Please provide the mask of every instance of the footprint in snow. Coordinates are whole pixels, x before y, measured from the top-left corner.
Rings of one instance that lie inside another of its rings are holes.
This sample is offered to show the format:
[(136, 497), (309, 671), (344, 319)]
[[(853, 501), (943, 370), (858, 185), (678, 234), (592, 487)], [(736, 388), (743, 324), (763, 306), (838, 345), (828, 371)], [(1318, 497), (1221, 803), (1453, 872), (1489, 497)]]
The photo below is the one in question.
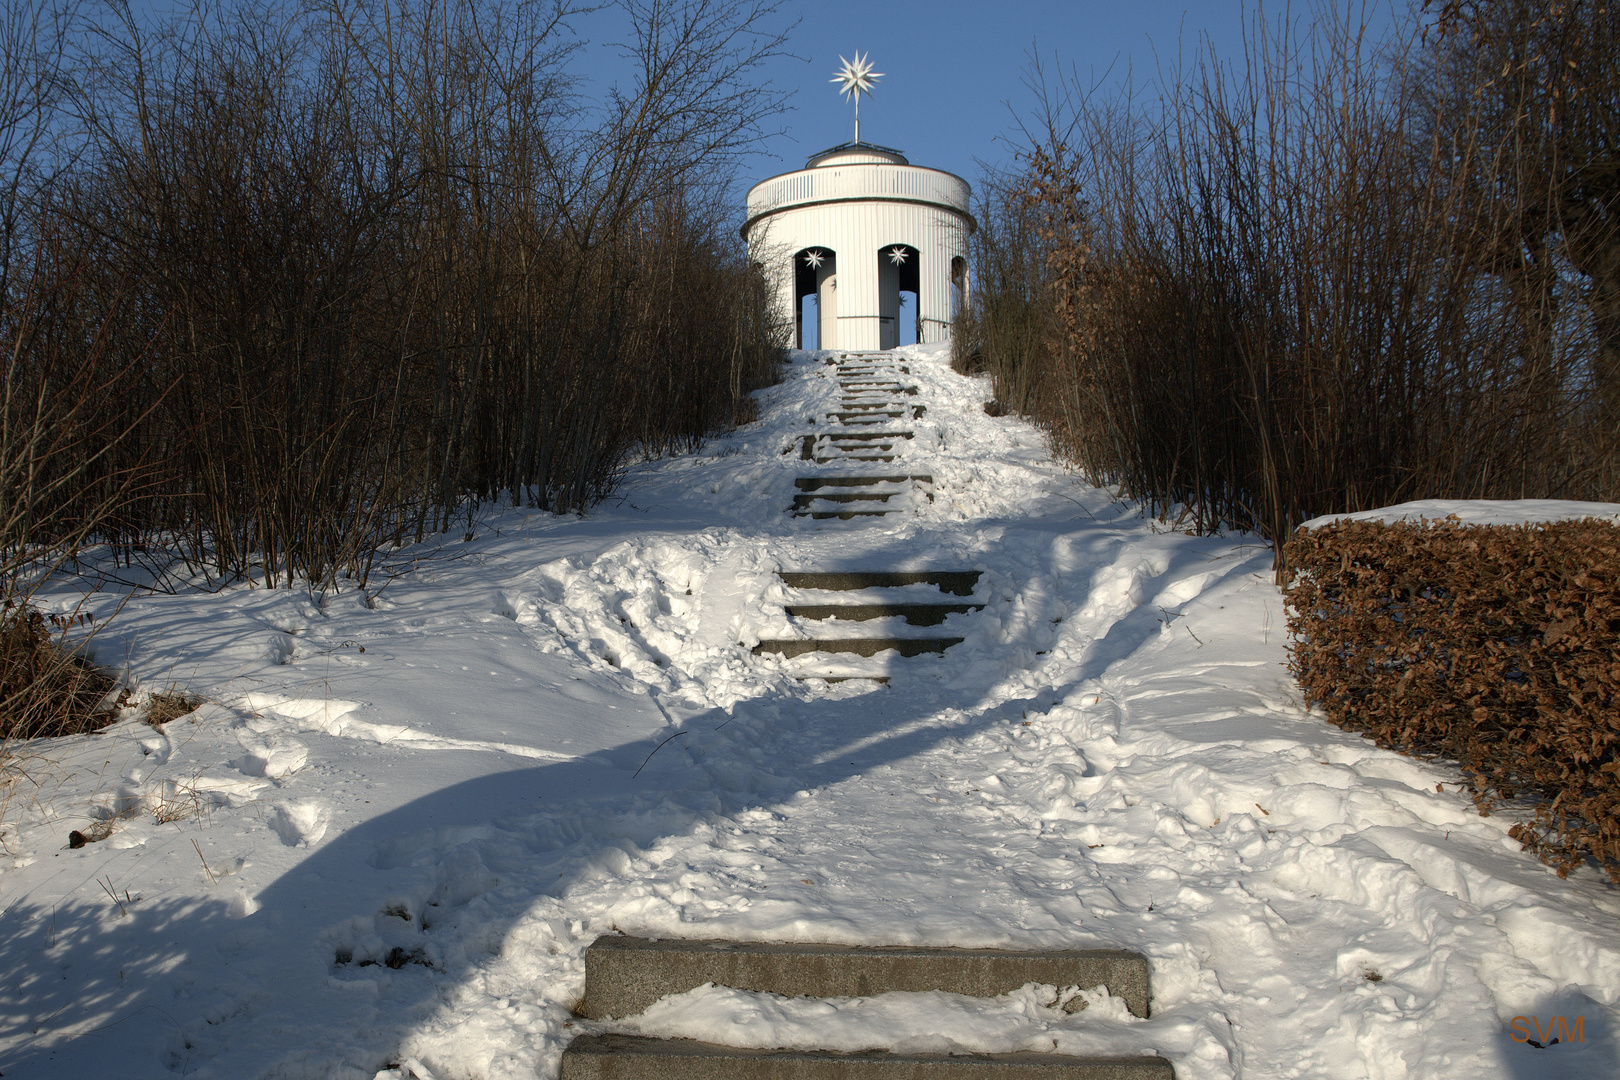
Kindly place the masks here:
[(248, 776), (272, 778), (286, 777), (301, 769), (308, 759), (308, 748), (303, 742), (293, 737), (272, 733), (259, 733), (246, 728), (236, 731), (237, 738), (245, 753), (230, 764)]
[(325, 805), (317, 800), (279, 802), (275, 805), (268, 824), (280, 837), (283, 844), (290, 846), (312, 846), (320, 840), (327, 828), (327, 815)]

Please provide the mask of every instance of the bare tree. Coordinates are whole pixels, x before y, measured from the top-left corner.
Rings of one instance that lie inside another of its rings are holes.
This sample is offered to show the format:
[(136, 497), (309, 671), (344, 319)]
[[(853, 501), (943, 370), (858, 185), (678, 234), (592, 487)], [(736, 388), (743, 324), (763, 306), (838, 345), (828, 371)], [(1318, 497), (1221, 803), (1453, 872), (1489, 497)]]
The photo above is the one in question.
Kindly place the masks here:
[[(1035, 70), (1037, 105), (1021, 177), (995, 186), (975, 252), (981, 284), (1022, 261), (1050, 316), (1041, 346), (1011, 330), (1031, 323), (1015, 292), (981, 288), (970, 316), (1003, 400), (1017, 403), (1050, 427), (1054, 441), (1093, 475), (1194, 528), (1253, 527), (1280, 545), (1302, 519), (1424, 497), (1605, 497), (1615, 490), (1614, 446), (1603, 393), (1609, 364), (1599, 315), (1613, 208), (1601, 186), (1612, 175), (1598, 164), (1603, 109), (1565, 125), (1537, 81), (1498, 85), (1503, 60), (1444, 53), (1438, 78), (1416, 22), (1375, 47), (1362, 24), (1325, 11), (1316, 23), (1256, 20), (1243, 62), (1231, 68), (1210, 54), (1165, 87), (1157, 105), (1144, 108), (1125, 86), (1117, 98)], [(1565, 168), (1553, 131), (1585, 131), (1580, 167)], [(1590, 320), (1571, 319), (1562, 304), (1579, 273)], [(1549, 127), (1525, 120), (1533, 99)], [(1558, 41), (1594, 39), (1590, 27)]]

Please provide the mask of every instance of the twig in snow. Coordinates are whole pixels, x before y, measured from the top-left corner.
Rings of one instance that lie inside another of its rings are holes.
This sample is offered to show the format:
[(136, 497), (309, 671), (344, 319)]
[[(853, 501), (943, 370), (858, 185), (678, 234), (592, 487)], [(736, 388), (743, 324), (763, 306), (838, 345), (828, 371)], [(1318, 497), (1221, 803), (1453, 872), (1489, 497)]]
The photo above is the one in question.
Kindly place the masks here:
[(665, 745), (672, 740), (688, 733), (685, 731), (680, 731), (660, 742), (632, 775), (633, 780), (657, 752)]
[(217, 885), (217, 880), (213, 874), (195, 838), (193, 838), (192, 843), (198, 854), (211, 884)]
[(105, 881), (97, 880), (104, 890), (118, 907), (123, 917), (128, 915), (126, 904), (133, 903), (134, 899), (130, 897), (126, 889), (122, 900), (111, 885), (110, 874)]
[(1100, 523), (1093, 512), (1081, 501), (1061, 492), (1054, 491), (1050, 493), (1069, 501), (1075, 504), (1085, 511), (1092, 521)]

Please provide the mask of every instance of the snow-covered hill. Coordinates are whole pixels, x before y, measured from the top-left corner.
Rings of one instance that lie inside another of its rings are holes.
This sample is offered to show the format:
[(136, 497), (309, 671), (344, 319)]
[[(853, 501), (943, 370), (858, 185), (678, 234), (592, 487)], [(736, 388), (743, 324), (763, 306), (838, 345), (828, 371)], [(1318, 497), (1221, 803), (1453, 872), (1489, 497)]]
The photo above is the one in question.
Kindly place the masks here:
[[(619, 1029), (752, 1045), (1162, 1053), (1182, 1078), (1612, 1077), (1620, 1057), (1620, 899), (1593, 870), (1562, 881), (1507, 839), (1511, 815), (1480, 818), (1446, 769), (1387, 753), (1305, 711), (1286, 669), (1284, 615), (1266, 551), (1253, 537), (1193, 538), (1156, 525), (1050, 460), (1040, 435), (1021, 421), (984, 415), (985, 384), (952, 373), (939, 347), (900, 350), (926, 410), (899, 451), (905, 472), (934, 478), (898, 515), (851, 522), (791, 517), (803, 433), (822, 430), (838, 389), (818, 354), (798, 354), (785, 382), (761, 394), (764, 420), (693, 455), (634, 466), (617, 497), (582, 520), (507, 508), (390, 563), (398, 574), (378, 596), (236, 589), (133, 595), (93, 645), (98, 660), (125, 668), (144, 694), (183, 689), (209, 703), (158, 730), (133, 715), (99, 735), (21, 747), (0, 810), (0, 1073), (7, 1077), (553, 1077), (565, 1042), (600, 1025), (574, 1018), (585, 945), (602, 933), (890, 944), (1136, 948), (1151, 957), (1155, 1012), (1143, 1021), (1103, 994), (1071, 1015), (1041, 986), (989, 1001), (922, 993), (822, 1003), (708, 988), (667, 1000)], [(873, 658), (890, 683), (800, 681), (798, 661), (751, 654), (755, 642), (796, 633), (779, 570), (978, 568), (977, 611), (951, 615), (947, 628), (964, 641), (939, 657)], [(1582, 1041), (1532, 1047), (1518, 1018), (1581, 1020)], [(87, 601), (103, 617), (120, 603), (111, 589)], [(69, 831), (110, 831), (106, 838), (72, 849)]]

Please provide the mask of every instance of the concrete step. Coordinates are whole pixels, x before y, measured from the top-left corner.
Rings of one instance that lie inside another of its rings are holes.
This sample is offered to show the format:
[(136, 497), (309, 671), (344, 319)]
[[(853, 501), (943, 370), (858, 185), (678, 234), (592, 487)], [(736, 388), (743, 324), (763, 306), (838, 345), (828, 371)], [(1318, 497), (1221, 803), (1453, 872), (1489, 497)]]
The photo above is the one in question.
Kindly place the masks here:
[(1065, 950), (1009, 950), (906, 946), (868, 947), (813, 943), (769, 943), (721, 940), (654, 939), (606, 934), (591, 944), (585, 952), (586, 984), (580, 1014), (595, 1019), (636, 1015), (658, 1000), (709, 983), (747, 991), (811, 997), (858, 997), (896, 991), (934, 991), (984, 997), (1002, 995), (1030, 983), (1088, 988), (1103, 985), (1137, 1017), (1149, 1016), (1149, 974), (1146, 958), (1139, 953), (1109, 949)]
[[(931, 504), (934, 500), (933, 493), (913, 487), (912, 489), (881, 489), (861, 492), (866, 498), (845, 498), (836, 493), (841, 489), (819, 489), (820, 495), (815, 492), (802, 493), (796, 496), (790, 509), (803, 511), (810, 508), (817, 499), (824, 500), (830, 504), (872, 502), (887, 502), (892, 496), (905, 496), (920, 492), (923, 501)], [(853, 489), (842, 489), (848, 491)]]
[(890, 450), (897, 440), (914, 438), (913, 433), (893, 433), (873, 432), (869, 435), (861, 432), (840, 432), (836, 434), (805, 435), (801, 437), (800, 460), (814, 460), (818, 447), (830, 446), (834, 449), (846, 451), (855, 450)]
[(818, 440), (825, 440), (825, 444), (837, 449), (848, 451), (853, 450), (863, 451), (880, 449), (887, 452), (896, 444), (910, 436), (902, 434), (890, 434), (874, 433), (869, 439), (856, 434), (846, 434), (822, 436)]
[(906, 410), (881, 409), (881, 410), (841, 411), (830, 412), (825, 415), (830, 419), (837, 419), (845, 423), (868, 423), (881, 422), (880, 418), (898, 419), (906, 416)]
[[(932, 638), (871, 637), (839, 639), (778, 639), (762, 640), (751, 650), (755, 654), (774, 654), (789, 658), (812, 653), (846, 653), (866, 657), (874, 656), (881, 652), (893, 650), (905, 658), (927, 654), (942, 654), (946, 649), (963, 641), (962, 637)], [(824, 516), (819, 514), (811, 514), (812, 518)]]
[(846, 454), (837, 456), (816, 457), (811, 459), (817, 464), (835, 464), (847, 462), (871, 462), (886, 463), (895, 461), (895, 455), (868, 455)]
[(838, 493), (802, 493), (794, 496), (793, 505), (794, 509), (804, 509), (817, 502), (840, 503), (875, 502), (886, 502), (893, 496), (902, 492), (842, 492)]
[(944, 592), (959, 596), (971, 596), (982, 572), (975, 570), (958, 571), (931, 570), (927, 571), (837, 571), (832, 572), (782, 571), (778, 575), (789, 588), (843, 591), (876, 588), (890, 588), (918, 584), (932, 584)]
[(968, 613), (983, 609), (985, 604), (965, 604), (876, 603), (872, 604), (788, 604), (785, 612), (790, 616), (814, 620), (838, 619), (853, 621), (865, 621), (888, 617), (903, 617), (909, 625), (928, 626), (941, 625), (949, 614)]
[(910, 478), (902, 477), (887, 483), (859, 478), (856, 483), (841, 483), (827, 484), (801, 477), (794, 482), (799, 491), (794, 497), (790, 509), (801, 510), (808, 508), (815, 502), (844, 503), (879, 501), (886, 502), (892, 497), (918, 494), (929, 503), (934, 502), (934, 494), (923, 484), (908, 482)]
[(960, 1077), (964, 1080), (1174, 1080), (1171, 1063), (1158, 1057), (1085, 1058), (1034, 1052), (982, 1055), (871, 1051), (851, 1052), (747, 1049), (682, 1039), (659, 1039), (624, 1034), (580, 1035), (569, 1044), (561, 1058), (560, 1080), (923, 1080), (938, 1077)]
[(867, 394), (899, 394), (907, 396), (917, 396), (919, 392), (918, 388), (914, 386), (904, 386), (898, 383), (860, 382), (840, 382), (840, 388), (846, 391)]
[(881, 484), (901, 484), (910, 481), (921, 483), (932, 484), (933, 476), (924, 474), (896, 475), (806, 477), (795, 478), (794, 484), (800, 491), (813, 491), (825, 487), (857, 487)]

